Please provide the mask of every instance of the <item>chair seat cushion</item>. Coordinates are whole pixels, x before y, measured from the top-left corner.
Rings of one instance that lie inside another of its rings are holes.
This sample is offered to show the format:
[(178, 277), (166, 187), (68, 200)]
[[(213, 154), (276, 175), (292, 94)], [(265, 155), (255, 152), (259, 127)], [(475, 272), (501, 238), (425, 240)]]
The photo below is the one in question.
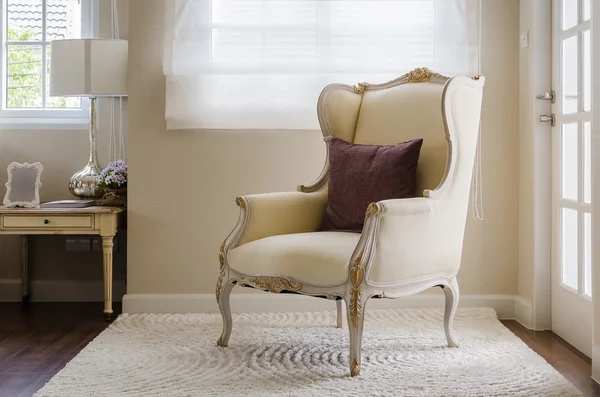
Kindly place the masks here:
[(342, 285), (348, 278), (348, 263), (361, 235), (361, 234), (341, 232), (313, 232), (272, 236), (246, 243), (229, 251), (227, 257), (230, 268), (245, 275), (257, 276), (262, 275), (283, 276), (290, 277), (302, 282), (320, 286)]

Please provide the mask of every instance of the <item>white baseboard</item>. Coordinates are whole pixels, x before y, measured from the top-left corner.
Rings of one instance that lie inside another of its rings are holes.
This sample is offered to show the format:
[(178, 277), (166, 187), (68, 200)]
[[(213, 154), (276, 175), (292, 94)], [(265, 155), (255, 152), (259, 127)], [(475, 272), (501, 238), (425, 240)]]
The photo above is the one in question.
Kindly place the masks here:
[[(59, 280), (32, 280), (30, 288), (30, 302), (103, 302), (103, 297), (104, 289), (102, 280), (63, 281)], [(0, 281), (0, 302), (21, 302), (21, 279), (5, 279)], [(113, 283), (113, 302), (120, 302), (123, 296), (126, 292), (125, 280), (115, 280)]]
[(596, 344), (594, 344), (592, 350), (592, 379), (595, 381), (600, 384), (600, 345)]
[(528, 301), (519, 296), (514, 296), (514, 319), (526, 328), (529, 329), (534, 329), (533, 319), (532, 304)]
[[(123, 313), (130, 313), (217, 313), (218, 309), (214, 294), (126, 294), (123, 298)], [(233, 312), (295, 312), (335, 310), (334, 302), (328, 300), (296, 295), (289, 295), (261, 294), (254, 293), (250, 294), (231, 294), (231, 307)], [(421, 294), (395, 299), (370, 299), (367, 304), (368, 308), (381, 309), (420, 308), (443, 308), (445, 303), (443, 295), (439, 294)], [(460, 299), (459, 307), (490, 307), (496, 310), (500, 319), (514, 319), (514, 295), (462, 295)]]

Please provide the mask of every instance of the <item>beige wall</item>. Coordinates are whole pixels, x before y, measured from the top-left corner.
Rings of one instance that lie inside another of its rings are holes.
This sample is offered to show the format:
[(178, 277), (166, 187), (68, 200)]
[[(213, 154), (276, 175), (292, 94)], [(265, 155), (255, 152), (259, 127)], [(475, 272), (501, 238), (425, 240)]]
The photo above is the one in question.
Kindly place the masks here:
[(472, 294), (514, 294), (517, 290), (518, 256), (518, 176), (519, 170), (518, 145), (518, 52), (519, 0), (486, 0), (482, 2), (481, 28), (481, 73), (486, 77), (481, 124), (484, 211), (484, 221), (478, 222), (469, 219), (463, 254), (463, 262), (459, 276), (462, 292)]
[[(164, 120), (164, 100), (165, 80), (162, 73), (162, 43), (164, 0), (130, 0), (129, 157), (130, 167), (128, 273), (128, 293), (213, 293), (218, 271), (217, 252), (222, 241), (232, 228), (239, 214), (233, 200), (236, 195), (260, 192), (294, 190), (297, 184), (313, 181), (321, 169), (324, 158), (324, 145), (318, 132), (216, 132), (208, 131), (166, 132)], [(519, 0), (489, 0), (482, 3), (482, 73), (487, 77), (483, 110), (483, 167), (485, 218), (480, 222), (469, 220), (466, 234), (463, 266), (459, 276), (462, 292), (469, 294), (513, 294), (517, 293), (518, 235), (518, 56)]]
[[(40, 200), (47, 201), (72, 198), (67, 187), (71, 175), (84, 166), (88, 158), (88, 130), (76, 130), (49, 129), (41, 130), (17, 130), (8, 128), (0, 130), (0, 183), (2, 188), (7, 178), (5, 170), (8, 164), (14, 161), (21, 162), (30, 162), (40, 161), (44, 166), (41, 180), (43, 185), (40, 191)], [(64, 236), (39, 236), (31, 239), (30, 246), (31, 278), (35, 280), (102, 280), (101, 254), (97, 252), (91, 253), (65, 252)], [(0, 280), (20, 279), (20, 245), (19, 238), (14, 236), (0, 236)], [(101, 100), (99, 107), (100, 114), (99, 119), (98, 148), (101, 165), (105, 165), (108, 160), (109, 134), (108, 114), (109, 106), (105, 100)], [(110, 0), (99, 0), (100, 14), (100, 37), (110, 37)], [(121, 248), (116, 256), (115, 267), (115, 279), (125, 279), (125, 240), (120, 238)], [(127, 0), (119, 0), (119, 14), (121, 38), (128, 38), (128, 8)], [(6, 190), (0, 189), (2, 198)], [(102, 301), (102, 295), (97, 300)], [(35, 289), (31, 292), (35, 295)]]

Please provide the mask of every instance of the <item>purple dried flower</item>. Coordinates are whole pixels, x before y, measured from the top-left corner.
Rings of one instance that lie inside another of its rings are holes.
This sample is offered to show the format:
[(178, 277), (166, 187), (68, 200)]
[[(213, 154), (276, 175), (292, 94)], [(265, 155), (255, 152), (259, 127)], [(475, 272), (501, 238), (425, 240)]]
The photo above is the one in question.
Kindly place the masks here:
[(122, 160), (117, 160), (111, 162), (107, 167), (103, 169), (101, 173), (98, 177), (98, 182), (101, 187), (112, 189), (122, 189), (127, 187), (127, 167), (126, 163)]

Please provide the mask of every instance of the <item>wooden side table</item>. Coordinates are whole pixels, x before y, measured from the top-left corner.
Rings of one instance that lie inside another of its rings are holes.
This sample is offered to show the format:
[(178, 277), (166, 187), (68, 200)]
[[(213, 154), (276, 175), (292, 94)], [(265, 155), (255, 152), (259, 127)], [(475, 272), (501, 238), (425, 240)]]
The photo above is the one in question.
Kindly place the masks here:
[(118, 230), (126, 226), (126, 209), (121, 207), (98, 206), (100, 207), (74, 208), (12, 208), (0, 207), (0, 234), (22, 235), (22, 299), (25, 304), (28, 300), (29, 292), (28, 235), (60, 234), (65, 235), (98, 235), (102, 236), (104, 279), (104, 314), (107, 321), (112, 320), (113, 246), (113, 239), (116, 235)]

